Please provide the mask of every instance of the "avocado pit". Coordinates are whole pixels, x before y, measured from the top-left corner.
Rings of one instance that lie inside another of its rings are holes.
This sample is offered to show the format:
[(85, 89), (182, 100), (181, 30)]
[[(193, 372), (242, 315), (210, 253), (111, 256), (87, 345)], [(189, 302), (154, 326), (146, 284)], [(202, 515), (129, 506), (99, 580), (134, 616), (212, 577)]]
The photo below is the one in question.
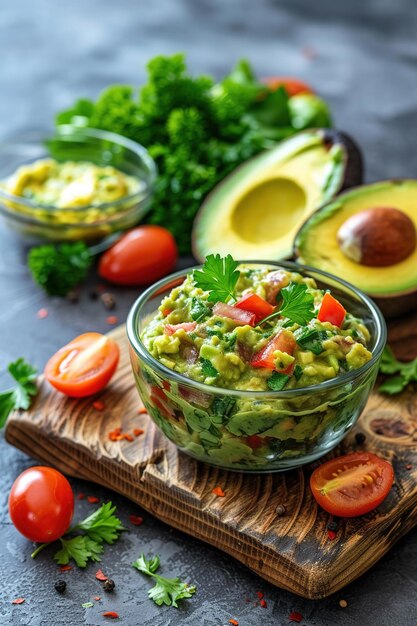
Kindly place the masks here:
[(414, 252), (417, 242), (417, 233), (413, 222), (405, 213), (394, 207), (376, 207), (358, 212), (347, 219), (338, 230), (337, 238), (340, 249), (347, 258), (359, 264), (374, 267), (384, 267), (396, 264), (406, 259)]

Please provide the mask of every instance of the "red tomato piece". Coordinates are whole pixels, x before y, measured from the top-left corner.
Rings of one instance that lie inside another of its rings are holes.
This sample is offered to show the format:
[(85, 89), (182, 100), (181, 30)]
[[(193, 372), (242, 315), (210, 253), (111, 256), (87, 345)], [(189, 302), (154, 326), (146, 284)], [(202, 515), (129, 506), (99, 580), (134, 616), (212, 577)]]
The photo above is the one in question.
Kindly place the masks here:
[(246, 295), (239, 299), (234, 306), (238, 308), (255, 314), (256, 318), (255, 320), (257, 324), (263, 319), (274, 312), (275, 308), (265, 300), (256, 294), (251, 293)]
[(282, 373), (288, 374), (292, 373), (293, 367), (293, 363), (284, 370), (278, 370), (275, 365), (274, 358), (274, 352), (278, 350), (285, 353), (292, 355), (296, 346), (296, 342), (292, 335), (286, 331), (280, 331), (277, 335), (270, 339), (266, 346), (253, 356), (251, 362), (252, 367), (263, 367), (276, 370)]
[(254, 326), (256, 319), (256, 315), (248, 311), (237, 308), (221, 302), (219, 302), (214, 305), (213, 310), (213, 314), (222, 317), (226, 317), (232, 319), (236, 324), (241, 325), (247, 325)]
[(290, 279), (287, 273), (283, 270), (276, 270), (269, 273), (266, 278), (268, 282), (266, 289), (266, 293), (267, 301), (271, 304), (276, 305), (277, 297), (282, 288), (286, 287), (289, 283)]
[(173, 335), (176, 331), (182, 329), (186, 332), (190, 332), (194, 330), (197, 326), (197, 322), (186, 322), (177, 324), (174, 325), (170, 324), (166, 324), (164, 328), (164, 332), (169, 335)]
[(68, 480), (58, 471), (49, 467), (34, 466), (24, 471), (14, 482), (9, 497), (9, 513), (12, 521), (18, 531), (24, 536), (31, 541), (43, 543), (57, 540), (68, 530), (73, 516), (74, 506), (74, 496)]
[(246, 437), (246, 441), (249, 447), (250, 447), (254, 450), (259, 448), (263, 446), (265, 442), (265, 438), (263, 438), (257, 435), (253, 435)]
[(317, 318), (322, 322), (329, 322), (336, 326), (341, 327), (345, 318), (346, 311), (342, 304), (329, 293), (326, 293), (323, 298)]
[(377, 507), (387, 496), (393, 484), (394, 476), (392, 465), (374, 454), (365, 452), (357, 452), (335, 458), (319, 466), (312, 474), (310, 480), (310, 486), (314, 497), (320, 506), (333, 515), (343, 517), (354, 517), (365, 514)]
[(119, 349), (117, 343), (100, 333), (90, 332), (79, 336), (63, 347), (48, 360), (44, 373), (47, 380), (58, 390), (71, 397), (84, 397), (92, 395), (100, 391), (108, 384), (116, 369), (119, 359)]
[(313, 94), (314, 92), (310, 86), (302, 80), (292, 77), (286, 77), (272, 76), (270, 77), (266, 77), (262, 79), (262, 82), (266, 84), (270, 89), (274, 91), (281, 87), (285, 89), (289, 97), (301, 94)]
[(128, 286), (139, 286), (148, 285), (166, 275), (174, 269), (178, 255), (177, 246), (171, 233), (163, 227), (155, 225), (144, 225), (136, 228), (124, 234), (119, 241), (101, 256), (98, 268), (99, 275), (110, 282)]

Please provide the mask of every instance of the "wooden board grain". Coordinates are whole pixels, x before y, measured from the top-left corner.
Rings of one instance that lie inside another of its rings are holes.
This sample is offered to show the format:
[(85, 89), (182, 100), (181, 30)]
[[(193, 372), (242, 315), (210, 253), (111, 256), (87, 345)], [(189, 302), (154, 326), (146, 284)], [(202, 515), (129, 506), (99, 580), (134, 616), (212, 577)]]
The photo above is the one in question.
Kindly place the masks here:
[[(106, 404), (103, 411), (95, 410), (91, 399), (71, 400), (54, 391), (43, 381), (40, 385), (40, 392), (29, 412), (16, 412), (9, 418), (6, 429), (6, 440), (42, 462), (50, 464), (69, 475), (97, 482), (126, 496), (163, 521), (226, 552), (272, 583), (307, 598), (322, 598), (336, 591), (359, 576), (376, 562), (394, 543), (417, 523), (417, 396), (411, 388), (399, 396), (389, 398), (374, 391), (357, 425), (333, 454), (345, 453), (356, 449), (373, 451), (392, 461), (397, 479), (386, 501), (375, 511), (361, 518), (341, 521), (336, 538), (330, 541), (327, 530), (329, 516), (316, 505), (308, 485), (311, 468), (267, 475), (252, 475), (223, 471), (188, 458), (164, 437), (146, 414), (138, 414), (140, 403), (131, 372), (124, 327), (110, 333), (122, 348), (121, 363), (111, 385), (99, 397)], [(417, 314), (390, 326), (390, 340), (399, 357), (409, 358), (417, 354)], [(141, 427), (145, 433), (131, 441), (109, 441), (108, 432), (120, 425), (126, 433)], [(358, 430), (367, 435), (365, 443), (358, 446), (354, 435)], [(226, 495), (218, 498), (211, 491), (216, 486), (221, 486)], [(276, 512), (279, 505), (285, 505), (285, 515), (279, 516)]]

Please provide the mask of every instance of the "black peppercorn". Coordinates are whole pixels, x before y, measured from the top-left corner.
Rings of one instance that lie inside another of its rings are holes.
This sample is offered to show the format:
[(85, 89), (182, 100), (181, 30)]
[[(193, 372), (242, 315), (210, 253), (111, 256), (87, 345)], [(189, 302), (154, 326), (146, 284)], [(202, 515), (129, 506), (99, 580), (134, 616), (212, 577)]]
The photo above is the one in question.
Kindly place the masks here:
[(355, 435), (355, 440), (358, 445), (362, 445), (365, 441), (366, 440), (366, 436), (365, 434), (361, 432), (357, 432)]
[(105, 292), (101, 294), (100, 299), (104, 307), (108, 310), (112, 310), (114, 309), (116, 305), (116, 301), (114, 295), (108, 292)]
[(58, 593), (64, 593), (66, 589), (67, 584), (66, 583), (64, 580), (60, 580), (55, 583), (55, 588)]
[(327, 525), (327, 530), (334, 532), (337, 532), (339, 527), (339, 524), (334, 518), (330, 519)]
[(104, 581), (103, 587), (104, 591), (108, 592), (112, 592), (114, 590), (115, 586), (115, 584), (113, 580), (109, 578), (108, 579)]

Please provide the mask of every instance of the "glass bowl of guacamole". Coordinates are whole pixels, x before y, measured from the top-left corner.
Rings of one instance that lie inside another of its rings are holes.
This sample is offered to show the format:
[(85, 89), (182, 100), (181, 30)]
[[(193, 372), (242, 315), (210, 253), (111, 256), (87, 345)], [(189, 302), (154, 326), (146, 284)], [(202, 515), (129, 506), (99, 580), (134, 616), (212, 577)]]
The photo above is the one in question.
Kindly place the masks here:
[(289, 262), (237, 262), (227, 288), (230, 293), (210, 291), (209, 286), (215, 284), (212, 276), (205, 280), (201, 267), (178, 272), (158, 282), (139, 297), (130, 311), (127, 326), (133, 372), (139, 393), (152, 419), (168, 438), (184, 452), (199, 460), (222, 468), (250, 472), (272, 472), (294, 468), (311, 462), (326, 454), (340, 442), (356, 421), (365, 405), (377, 375), (379, 363), (386, 340), (386, 326), (381, 313), (372, 300), (348, 283), (322, 271)]
[(5, 142), (0, 146), (0, 213), (10, 228), (29, 239), (36, 241), (42, 240), (67, 241), (99, 239), (117, 231), (123, 231), (135, 225), (148, 211), (156, 175), (156, 165), (144, 147), (117, 134), (94, 129), (60, 125), (53, 134), (34, 134), (21, 141)]

